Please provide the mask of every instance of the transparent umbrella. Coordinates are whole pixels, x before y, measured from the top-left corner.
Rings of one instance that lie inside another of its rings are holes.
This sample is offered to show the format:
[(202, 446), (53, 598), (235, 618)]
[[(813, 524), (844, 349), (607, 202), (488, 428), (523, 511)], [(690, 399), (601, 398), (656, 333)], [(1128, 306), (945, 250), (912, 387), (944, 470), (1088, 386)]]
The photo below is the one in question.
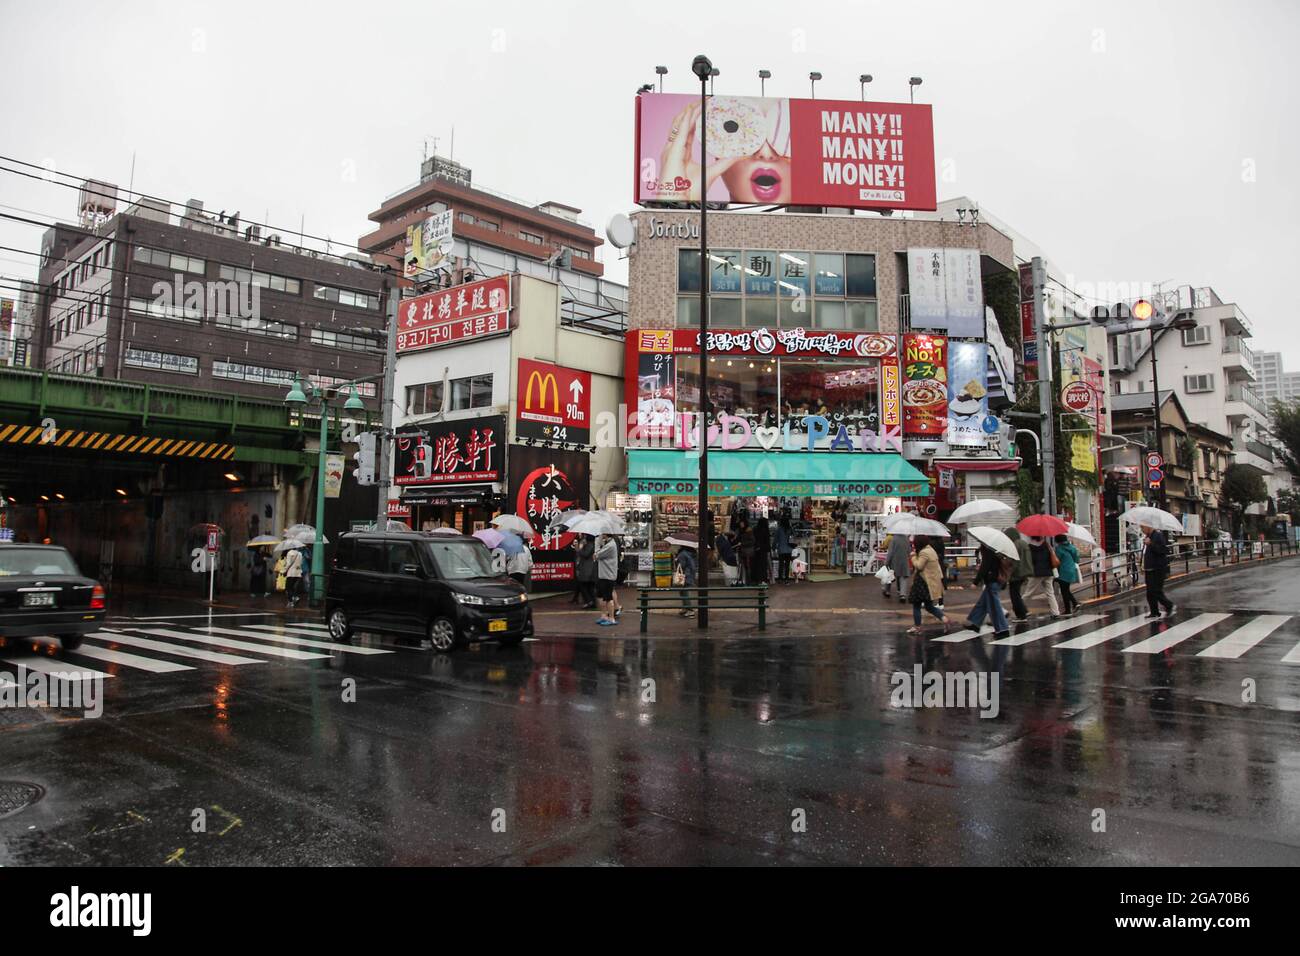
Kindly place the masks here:
[(961, 505), (950, 514), (947, 524), (962, 524), (977, 519), (1014, 513), (1015, 509), (1008, 505), (995, 499), (988, 498), (969, 501)]
[(968, 529), (969, 535), (976, 540), (992, 548), (999, 553), (1013, 560), (1018, 560), (1018, 553), (1015, 544), (1003, 531), (989, 527), (981, 526), (975, 526)]
[(525, 538), (530, 538), (534, 536), (535, 530), (527, 520), (517, 514), (502, 514), (492, 519), (491, 524), (503, 532), (510, 532)]
[(947, 527), (940, 522), (904, 512), (885, 524), (886, 530), (893, 534), (901, 534), (907, 536), (921, 535), (939, 537), (951, 537), (951, 533)]
[(1149, 506), (1140, 506), (1129, 509), (1121, 515), (1122, 519), (1131, 522), (1140, 526), (1151, 527), (1164, 531), (1180, 534), (1184, 531), (1181, 521), (1170, 513), (1161, 509)]
[(607, 534), (620, 535), (626, 533), (626, 524), (622, 518), (616, 514), (606, 511), (593, 511), (579, 517), (567, 526), (571, 532), (593, 535)]

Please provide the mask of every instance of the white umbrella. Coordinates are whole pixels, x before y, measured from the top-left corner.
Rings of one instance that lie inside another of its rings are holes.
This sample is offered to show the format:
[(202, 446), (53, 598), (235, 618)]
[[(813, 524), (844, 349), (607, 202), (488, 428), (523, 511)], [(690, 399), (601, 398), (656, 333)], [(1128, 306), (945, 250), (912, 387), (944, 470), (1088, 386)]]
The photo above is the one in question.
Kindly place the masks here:
[(309, 546), (298, 538), (289, 538), (279, 542), (273, 549), (273, 553), (279, 553), (284, 551), (301, 549)]
[(893, 534), (901, 534), (907, 536), (921, 535), (947, 538), (952, 536), (950, 530), (940, 522), (908, 513), (895, 517), (885, 525), (887, 531)]
[(683, 532), (678, 535), (665, 537), (665, 542), (673, 545), (695, 549), (698, 549), (698, 540), (695, 534), (688, 532)]
[(557, 530), (563, 527), (571, 527), (572, 523), (588, 513), (585, 509), (572, 509), (553, 515), (547, 529), (552, 531)]
[(621, 535), (626, 533), (626, 524), (620, 516), (608, 511), (593, 511), (565, 523), (571, 532), (592, 535), (608, 534)]
[(439, 528), (432, 529), (426, 533), (430, 534), (459, 536), (463, 533), (452, 527), (441, 527)]
[(515, 514), (502, 514), (492, 519), (491, 523), (499, 529), (517, 534), (526, 539), (534, 536), (535, 530), (527, 520)]
[[(317, 539), (317, 532), (314, 527), (303, 524), (296, 524), (286, 528), (283, 533), (285, 540), (296, 539), (304, 545), (310, 545), (315, 543)], [(329, 539), (322, 534), (319, 539), (324, 543), (329, 543)]]
[(1121, 515), (1122, 519), (1132, 522), (1140, 526), (1145, 526), (1180, 534), (1184, 531), (1181, 521), (1168, 512), (1161, 509), (1149, 506), (1139, 506), (1128, 510)]
[(1081, 525), (1074, 523), (1067, 523), (1068, 529), (1066, 533), (1067, 537), (1087, 544), (1093, 547), (1097, 547), (1097, 543), (1089, 529)]
[(1015, 543), (1002, 531), (994, 528), (983, 526), (975, 526), (968, 529), (969, 535), (976, 540), (992, 548), (997, 552), (1013, 560), (1018, 560), (1019, 556)]
[(1015, 509), (1000, 501), (990, 498), (973, 500), (966, 502), (953, 511), (948, 520), (949, 524), (967, 523), (974, 519), (1014, 513)]

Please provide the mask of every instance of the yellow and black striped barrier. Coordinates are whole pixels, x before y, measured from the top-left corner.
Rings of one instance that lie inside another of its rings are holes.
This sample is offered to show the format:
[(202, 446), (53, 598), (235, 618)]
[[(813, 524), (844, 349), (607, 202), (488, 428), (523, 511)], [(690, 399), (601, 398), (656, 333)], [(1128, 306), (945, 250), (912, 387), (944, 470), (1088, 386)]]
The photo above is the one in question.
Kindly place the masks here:
[(36, 425), (0, 424), (0, 443), (50, 447), (107, 453), (149, 455), (205, 459), (215, 461), (232, 459), (236, 451), (235, 446), (221, 442), (120, 434), (69, 429), (65, 430)]

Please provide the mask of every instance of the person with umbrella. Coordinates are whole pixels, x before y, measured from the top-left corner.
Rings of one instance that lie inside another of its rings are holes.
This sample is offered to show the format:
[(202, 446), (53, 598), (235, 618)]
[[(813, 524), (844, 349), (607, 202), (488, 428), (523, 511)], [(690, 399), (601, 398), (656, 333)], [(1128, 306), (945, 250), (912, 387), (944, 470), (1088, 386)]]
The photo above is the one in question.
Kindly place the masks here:
[[(1010, 632), (1009, 624), (1000, 600), (1000, 590), (1008, 583), (1015, 561), (989, 544), (981, 542), (982, 559), (974, 579), (976, 585), (983, 587), (980, 597), (968, 616), (966, 623), (969, 628), (978, 633), (986, 617), (990, 617), (995, 631), (995, 639), (1008, 636)], [(971, 529), (972, 537), (980, 540), (976, 532), (983, 529)], [(1017, 551), (1014, 542), (1009, 542), (1012, 551)]]
[(689, 607), (690, 596), (688, 589), (695, 586), (698, 567), (695, 552), (696, 543), (685, 538), (665, 539), (680, 546), (674, 558), (674, 584), (683, 588), (680, 592), (682, 601), (681, 617), (694, 617), (696, 612)]
[(284, 575), (286, 579), (287, 606), (294, 609), (297, 605), (301, 595), (303, 579), (303, 553), (300, 547), (295, 547), (286, 551), (284, 557)]
[(913, 578), (909, 596), (913, 609), (914, 625), (907, 633), (916, 635), (921, 633), (922, 607), (944, 624), (945, 634), (952, 628), (944, 613), (938, 606), (943, 602), (943, 576), (938, 557), (927, 536), (916, 536), (915, 553), (911, 559)]
[(1028, 609), (1022, 592), (1025, 582), (1031, 578), (1033, 567), (1029, 544), (1016, 528), (1006, 530), (1006, 534), (1017, 550), (1018, 555), (1009, 577), (1009, 584), (1013, 613), (1017, 621), (1025, 621), (1028, 616)]
[(595, 559), (595, 539), (591, 535), (579, 534), (576, 549), (577, 557), (575, 571), (579, 595), (583, 609), (590, 610), (596, 607), (595, 587), (597, 578), (597, 567)]
[(1055, 553), (1059, 564), (1057, 582), (1060, 592), (1062, 612), (1067, 615), (1073, 615), (1078, 611), (1079, 603), (1070, 590), (1080, 579), (1078, 550), (1064, 533), (1055, 537)]
[(1026, 602), (1041, 590), (1045, 594), (1053, 620), (1061, 616), (1054, 582), (1055, 574), (1060, 562), (1048, 538), (1065, 533), (1069, 530), (1066, 522), (1048, 514), (1036, 514), (1023, 519), (1016, 525), (1019, 532), (1029, 537), (1030, 571), (1028, 582), (1021, 590), (1022, 599)]
[(1160, 618), (1160, 608), (1164, 609), (1165, 616), (1172, 616), (1177, 608), (1164, 593), (1164, 585), (1169, 571), (1169, 558), (1167, 540), (1164, 532), (1149, 525), (1142, 525), (1141, 530), (1145, 537), (1145, 545), (1143, 551), (1143, 566), (1149, 610), (1148, 619)]
[(622, 609), (617, 597), (616, 588), (618, 573), (618, 547), (613, 535), (602, 535), (594, 552), (594, 558), (597, 569), (596, 593), (601, 605), (602, 614), (597, 623), (602, 626), (616, 625)]
[[(910, 557), (911, 549), (907, 536), (896, 532), (891, 535), (887, 544), (885, 565), (893, 572), (897, 595), (900, 603), (905, 603), (908, 596), (907, 581), (911, 571)], [(890, 584), (885, 584), (882, 590), (884, 598), (890, 598)]]
[(267, 589), (267, 575), (268, 567), (265, 553), (261, 546), (250, 547), (250, 596), (257, 597), (266, 597), (270, 595)]

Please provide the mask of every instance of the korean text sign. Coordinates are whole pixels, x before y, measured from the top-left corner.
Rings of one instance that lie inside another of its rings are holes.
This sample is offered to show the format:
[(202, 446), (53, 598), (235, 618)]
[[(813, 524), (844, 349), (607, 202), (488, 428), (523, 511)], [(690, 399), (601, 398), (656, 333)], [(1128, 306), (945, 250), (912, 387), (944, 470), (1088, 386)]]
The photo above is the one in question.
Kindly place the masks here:
[(492, 336), (509, 330), (510, 276), (503, 275), (401, 301), (398, 310), (398, 327), (396, 348), (399, 353), (434, 348), (465, 340)]

